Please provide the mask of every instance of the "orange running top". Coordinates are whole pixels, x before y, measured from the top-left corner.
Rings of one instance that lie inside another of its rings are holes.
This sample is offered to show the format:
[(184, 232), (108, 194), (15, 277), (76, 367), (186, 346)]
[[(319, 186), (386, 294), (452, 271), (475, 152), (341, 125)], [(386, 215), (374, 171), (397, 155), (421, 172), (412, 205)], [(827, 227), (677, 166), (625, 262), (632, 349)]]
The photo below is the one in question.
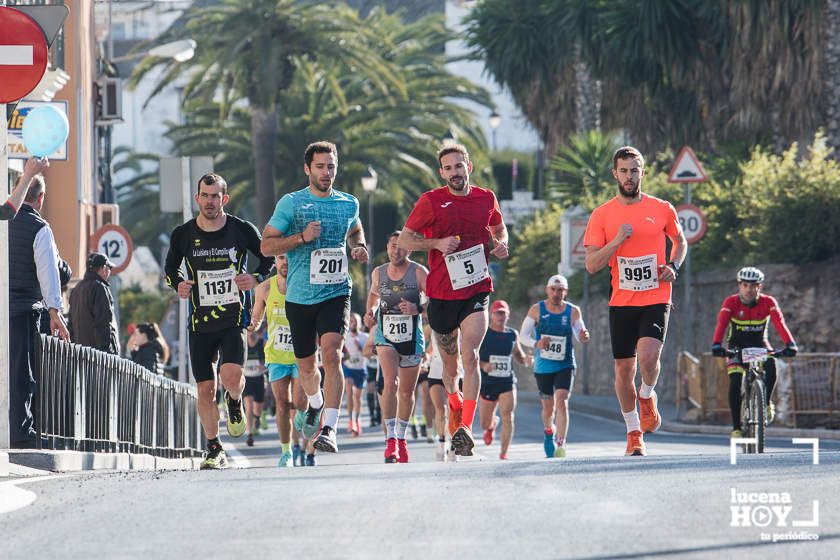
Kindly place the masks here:
[(615, 237), (622, 224), (631, 224), (632, 235), (624, 241), (610, 259), (611, 287), (610, 306), (645, 306), (671, 302), (672, 283), (658, 281), (660, 266), (667, 264), (665, 239), (679, 237), (680, 226), (675, 208), (668, 202), (642, 193), (641, 201), (630, 205), (622, 204), (616, 197), (595, 209), (590, 217), (584, 237), (584, 245), (599, 248), (604, 246)]

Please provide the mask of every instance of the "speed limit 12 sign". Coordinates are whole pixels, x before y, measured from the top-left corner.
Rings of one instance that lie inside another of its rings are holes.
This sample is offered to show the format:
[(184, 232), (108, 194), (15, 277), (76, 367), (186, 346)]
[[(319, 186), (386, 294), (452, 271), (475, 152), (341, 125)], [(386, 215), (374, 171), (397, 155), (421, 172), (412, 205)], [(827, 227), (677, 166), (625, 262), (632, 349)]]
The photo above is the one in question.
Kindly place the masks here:
[(695, 243), (703, 237), (707, 228), (707, 221), (703, 212), (696, 206), (689, 204), (683, 204), (676, 207), (678, 218), (686, 239), (689, 244)]
[(108, 224), (97, 230), (92, 237), (90, 242), (91, 250), (105, 254), (115, 265), (111, 273), (118, 274), (124, 270), (130, 262), (133, 251), (133, 245), (130, 235), (126, 229), (120, 226), (112, 224)]

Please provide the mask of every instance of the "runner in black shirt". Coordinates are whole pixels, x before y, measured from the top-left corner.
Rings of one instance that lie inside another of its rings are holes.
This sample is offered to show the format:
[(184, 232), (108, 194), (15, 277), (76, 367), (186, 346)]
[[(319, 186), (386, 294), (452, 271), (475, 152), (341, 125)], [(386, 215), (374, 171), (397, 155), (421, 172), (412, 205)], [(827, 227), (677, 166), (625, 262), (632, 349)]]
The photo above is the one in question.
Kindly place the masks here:
[[(167, 284), (178, 292), (179, 297), (189, 300), (189, 348), (193, 375), (197, 383), (199, 416), (208, 441), (207, 454), (200, 468), (221, 468), (226, 466), (226, 457), (218, 438), (219, 411), (215, 403), (216, 381), (214, 364), (221, 357), (219, 375), (226, 390), (225, 399), (228, 413), (227, 430), (232, 437), (240, 437), (245, 432), (246, 420), (243, 415), (241, 397), (244, 387), (245, 329), (250, 322), (252, 299), (251, 291), (270, 271), (274, 259), (263, 256), (260, 250), (261, 237), (254, 225), (224, 212), (224, 206), (229, 200), (226, 181), (218, 174), (208, 173), (199, 180), (196, 200), (200, 209), (199, 216), (172, 230), (165, 268)], [(256, 275), (247, 273), (247, 250), (261, 258)], [(186, 264), (187, 278), (179, 270), (183, 260)]]

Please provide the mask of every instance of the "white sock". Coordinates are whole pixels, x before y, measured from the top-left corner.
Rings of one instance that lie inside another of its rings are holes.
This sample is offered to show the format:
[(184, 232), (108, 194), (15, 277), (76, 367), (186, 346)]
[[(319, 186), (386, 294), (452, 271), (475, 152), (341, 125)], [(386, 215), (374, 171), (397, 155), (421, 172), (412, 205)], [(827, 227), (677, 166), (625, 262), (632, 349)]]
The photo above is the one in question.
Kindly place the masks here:
[(323, 406), (324, 402), (321, 391), (317, 391), (315, 395), (307, 395), (308, 399), (308, 403), (312, 408), (317, 409)]
[(406, 439), (406, 434), (409, 423), (408, 421), (397, 418), (396, 425), (396, 435), (397, 439)]
[(385, 436), (389, 439), (396, 438), (396, 433), (395, 429), (396, 425), (396, 418), (385, 418), (386, 431), (387, 435)]
[(639, 397), (647, 399), (647, 398), (651, 398), (651, 395), (654, 391), (654, 386), (652, 385), (650, 386), (642, 382), (639, 391)]
[(339, 415), (339, 409), (335, 408), (326, 408), (324, 412), (324, 425), (332, 427), (334, 429), (336, 429), (338, 423)]
[(640, 425), (640, 421), (638, 413), (635, 407), (632, 411), (628, 412), (622, 412), (627, 429), (627, 433), (634, 431), (641, 431)]

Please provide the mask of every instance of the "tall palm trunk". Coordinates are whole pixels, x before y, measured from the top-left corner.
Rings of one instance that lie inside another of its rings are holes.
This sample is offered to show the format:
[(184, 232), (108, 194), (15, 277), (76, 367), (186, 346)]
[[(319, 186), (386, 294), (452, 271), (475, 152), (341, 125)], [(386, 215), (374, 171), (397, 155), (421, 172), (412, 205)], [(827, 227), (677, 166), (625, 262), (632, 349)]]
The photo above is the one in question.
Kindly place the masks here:
[(835, 159), (840, 158), (840, 0), (827, 0), (826, 5), (824, 58), (824, 85), (827, 131), (827, 143), (835, 149), (834, 155)]
[(601, 123), (602, 83), (598, 80), (593, 78), (588, 65), (583, 59), (581, 52), (580, 45), (577, 45), (574, 66), (576, 85), (575, 99), (576, 119), (576, 133), (582, 133), (600, 129)]
[(276, 204), (275, 185), (274, 162), (278, 122), (276, 111), (265, 107), (257, 106), (251, 106), (251, 140), (255, 174), (255, 212), (257, 220), (257, 226), (260, 231), (268, 221), (272, 214)]

